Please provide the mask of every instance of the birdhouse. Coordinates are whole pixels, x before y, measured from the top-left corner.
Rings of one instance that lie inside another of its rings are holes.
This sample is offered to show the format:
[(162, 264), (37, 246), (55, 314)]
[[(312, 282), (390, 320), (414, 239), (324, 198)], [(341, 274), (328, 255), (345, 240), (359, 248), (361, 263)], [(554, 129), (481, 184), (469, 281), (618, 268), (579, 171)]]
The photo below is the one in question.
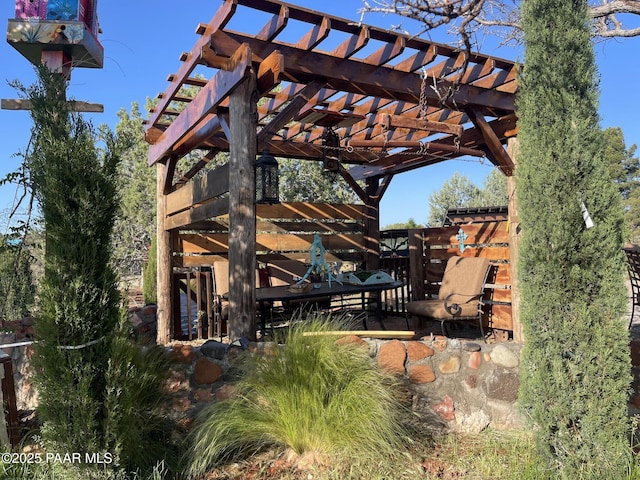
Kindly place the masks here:
[(7, 41), (33, 64), (48, 63), (47, 59), (58, 58), (67, 66), (101, 68), (103, 64), (104, 50), (97, 37), (99, 30), (97, 18), (97, 0), (16, 0), (15, 18), (8, 21)]

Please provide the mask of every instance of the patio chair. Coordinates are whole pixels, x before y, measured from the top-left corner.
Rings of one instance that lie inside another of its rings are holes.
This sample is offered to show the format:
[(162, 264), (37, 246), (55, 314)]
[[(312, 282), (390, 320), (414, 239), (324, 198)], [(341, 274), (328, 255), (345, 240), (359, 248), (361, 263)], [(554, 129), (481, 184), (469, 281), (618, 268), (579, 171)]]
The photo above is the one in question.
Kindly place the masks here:
[[(229, 291), (229, 264), (228, 260), (218, 260), (213, 263), (212, 267), (214, 282), (213, 304), (215, 335), (221, 337), (226, 330), (224, 326), (228, 320), (229, 310), (229, 301), (226, 299)], [(260, 269), (256, 269), (255, 276), (255, 286), (258, 288), (262, 286), (265, 281), (264, 276)]]
[(631, 297), (631, 316), (629, 321), (628, 328), (630, 329), (634, 319), (635, 307), (640, 305), (640, 249), (636, 248), (626, 248), (624, 249), (627, 259), (627, 266), (630, 283)]
[(419, 317), (440, 321), (443, 335), (447, 337), (445, 323), (455, 321), (477, 321), (484, 340), (484, 330), (482, 322), (482, 314), (484, 287), (491, 265), (488, 259), (477, 257), (451, 257), (447, 263), (437, 299), (415, 300), (407, 303), (407, 313)]

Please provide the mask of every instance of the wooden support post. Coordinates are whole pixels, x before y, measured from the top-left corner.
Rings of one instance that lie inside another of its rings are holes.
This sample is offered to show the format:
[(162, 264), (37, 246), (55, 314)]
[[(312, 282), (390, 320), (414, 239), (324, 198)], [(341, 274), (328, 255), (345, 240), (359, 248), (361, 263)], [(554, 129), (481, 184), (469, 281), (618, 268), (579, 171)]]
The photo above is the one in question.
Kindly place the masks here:
[(213, 316), (212, 299), (213, 301), (212, 274), (210, 271), (205, 272), (206, 288), (206, 304), (207, 326), (207, 338), (209, 339), (213, 338), (213, 324), (214, 320)]
[(230, 341), (245, 337), (252, 341), (256, 339), (255, 273), (256, 261), (255, 255), (256, 243), (255, 178), (254, 166), (257, 150), (257, 113), (255, 73), (252, 72), (247, 79), (236, 88), (230, 96), (230, 126), (231, 132), (229, 170), (229, 234), (228, 238), (229, 254), (229, 311), (228, 332)]
[(202, 303), (202, 282), (201, 284), (202, 273), (198, 267), (196, 277), (196, 298), (197, 310), (196, 314), (197, 324), (197, 337), (199, 340), (203, 338), (203, 323), (204, 315), (200, 312), (205, 312)]
[(409, 229), (408, 232), (409, 239), (408, 240), (409, 254), (410, 276), (411, 300), (424, 300), (425, 296), (424, 284), (425, 274), (423, 266), (424, 261), (423, 256), (424, 243), (422, 231), (417, 229)]
[(366, 179), (366, 185), (365, 212), (363, 226), (365, 254), (365, 266), (367, 270), (375, 270), (379, 268), (380, 258), (380, 227), (379, 222), (380, 218), (379, 211), (379, 207), (380, 201), (377, 195), (379, 182), (377, 177)]
[(186, 307), (187, 317), (188, 340), (193, 340), (193, 316), (192, 307), (191, 272), (187, 270), (186, 274), (185, 285), (185, 293), (187, 301)]
[(171, 244), (171, 236), (169, 231), (165, 230), (166, 204), (166, 197), (164, 193), (164, 189), (165, 169), (168, 167), (163, 163), (158, 162), (156, 167), (157, 187), (157, 231), (156, 229), (157, 254), (157, 343), (161, 345), (167, 344), (171, 339), (172, 304), (173, 286), (173, 274)]
[(514, 341), (523, 343), (525, 339), (523, 330), (519, 315), (520, 305), (520, 295), (518, 277), (518, 270), (519, 246), (521, 235), (521, 230), (519, 219), (516, 192), (517, 159), (519, 150), (519, 146), (517, 138), (510, 138), (507, 143), (507, 151), (514, 164), (515, 175), (507, 177), (508, 201), (509, 232), (510, 267), (511, 279), (511, 308), (513, 335)]

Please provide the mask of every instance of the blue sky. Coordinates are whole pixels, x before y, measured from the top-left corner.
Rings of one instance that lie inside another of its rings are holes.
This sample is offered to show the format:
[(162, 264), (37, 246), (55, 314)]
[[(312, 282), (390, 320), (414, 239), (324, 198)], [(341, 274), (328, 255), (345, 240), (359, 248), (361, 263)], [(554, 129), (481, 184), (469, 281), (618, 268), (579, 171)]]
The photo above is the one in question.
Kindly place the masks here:
[[(180, 68), (179, 54), (191, 50), (198, 37), (194, 32), (198, 23), (208, 23), (221, 3), (216, 1), (186, 3), (175, 0), (157, 0), (153, 2), (114, 0), (98, 1), (99, 20), (103, 33), (99, 38), (105, 49), (104, 69), (77, 68), (73, 72), (68, 94), (71, 98), (105, 105), (104, 113), (86, 115), (96, 124), (105, 123), (113, 128), (117, 122), (116, 112), (121, 108), (129, 109), (132, 102), (136, 101), (143, 107), (147, 97), (154, 97), (168, 86), (166, 77)], [(614, 40), (595, 45), (601, 77), (601, 115), (603, 127), (621, 126), (627, 145), (640, 144), (640, 123), (636, 117), (640, 107), (640, 96), (636, 86), (640, 77), (640, 38)], [(428, 197), (457, 171), (463, 173), (479, 186), (493, 167), (471, 159), (464, 161), (448, 162), (395, 176), (381, 203), (381, 226), (412, 219), (423, 224), (428, 217)], [(0, 179), (18, 167), (20, 160), (13, 155), (25, 149), (28, 142), (31, 125), (28, 112), (0, 110)], [(0, 98), (17, 98), (16, 93), (6, 82), (16, 79), (28, 86), (36, 79), (31, 64), (6, 42), (0, 42)], [(310, 0), (288, 0), (295, 4), (357, 21), (362, 0), (331, 0), (320, 3)], [(0, 233), (7, 228), (7, 216), (16, 196), (15, 186), (7, 185), (0, 188)], [(503, 47), (493, 47), (486, 41), (482, 53), (514, 60), (519, 59), (520, 51)], [(367, 16), (364, 21), (388, 29), (400, 20), (390, 16)], [(14, 2), (7, 0), (0, 3), (0, 16), (6, 28), (6, 20), (14, 17)], [(437, 41), (447, 42), (446, 37), (432, 37)]]

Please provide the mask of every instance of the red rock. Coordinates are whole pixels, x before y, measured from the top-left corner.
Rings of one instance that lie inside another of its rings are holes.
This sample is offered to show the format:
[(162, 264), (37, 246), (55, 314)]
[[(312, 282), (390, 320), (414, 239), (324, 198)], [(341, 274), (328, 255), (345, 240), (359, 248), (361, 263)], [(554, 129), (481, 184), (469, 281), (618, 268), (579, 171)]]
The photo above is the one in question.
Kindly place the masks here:
[(434, 350), (421, 342), (415, 341), (407, 342), (406, 347), (408, 359), (411, 361), (418, 361), (430, 357), (434, 355)]
[(433, 409), (444, 419), (450, 421), (455, 419), (455, 411), (452, 399), (447, 395), (442, 402), (433, 405)]
[(363, 347), (363, 348), (368, 349), (369, 347), (368, 343), (360, 337), (356, 335), (347, 335), (349, 336), (342, 337), (336, 341), (336, 345), (345, 345), (352, 344)]
[(432, 344), (435, 349), (439, 352), (441, 352), (445, 350), (447, 346), (447, 338), (443, 336), (436, 336), (433, 341)]
[(468, 362), (468, 367), (474, 370), (478, 369), (482, 363), (482, 357), (480, 353), (481, 352), (474, 352), (470, 354)]
[(438, 367), (439, 371), (444, 374), (450, 374), (457, 373), (460, 369), (460, 358), (457, 356), (452, 356), (447, 360), (439, 364)]
[(393, 375), (403, 375), (405, 371), (404, 363), (405, 363), (407, 353), (403, 344), (398, 340), (393, 340), (383, 344), (380, 348), (377, 359), (379, 368)]
[(170, 354), (170, 359), (172, 363), (188, 364), (192, 363), (195, 358), (196, 354), (195, 350), (189, 345), (185, 345), (177, 344), (172, 346), (172, 350)]
[(198, 384), (211, 384), (216, 382), (222, 378), (222, 368), (217, 364), (212, 362), (205, 357), (201, 357), (196, 361), (193, 375), (194, 381)]
[(477, 386), (477, 379), (476, 375), (472, 375), (474, 374), (470, 375), (465, 379), (465, 383), (472, 389), (475, 389)]
[(413, 365), (409, 372), (409, 380), (414, 384), (422, 384), (434, 382), (436, 378), (435, 374), (430, 366), (426, 365)]

